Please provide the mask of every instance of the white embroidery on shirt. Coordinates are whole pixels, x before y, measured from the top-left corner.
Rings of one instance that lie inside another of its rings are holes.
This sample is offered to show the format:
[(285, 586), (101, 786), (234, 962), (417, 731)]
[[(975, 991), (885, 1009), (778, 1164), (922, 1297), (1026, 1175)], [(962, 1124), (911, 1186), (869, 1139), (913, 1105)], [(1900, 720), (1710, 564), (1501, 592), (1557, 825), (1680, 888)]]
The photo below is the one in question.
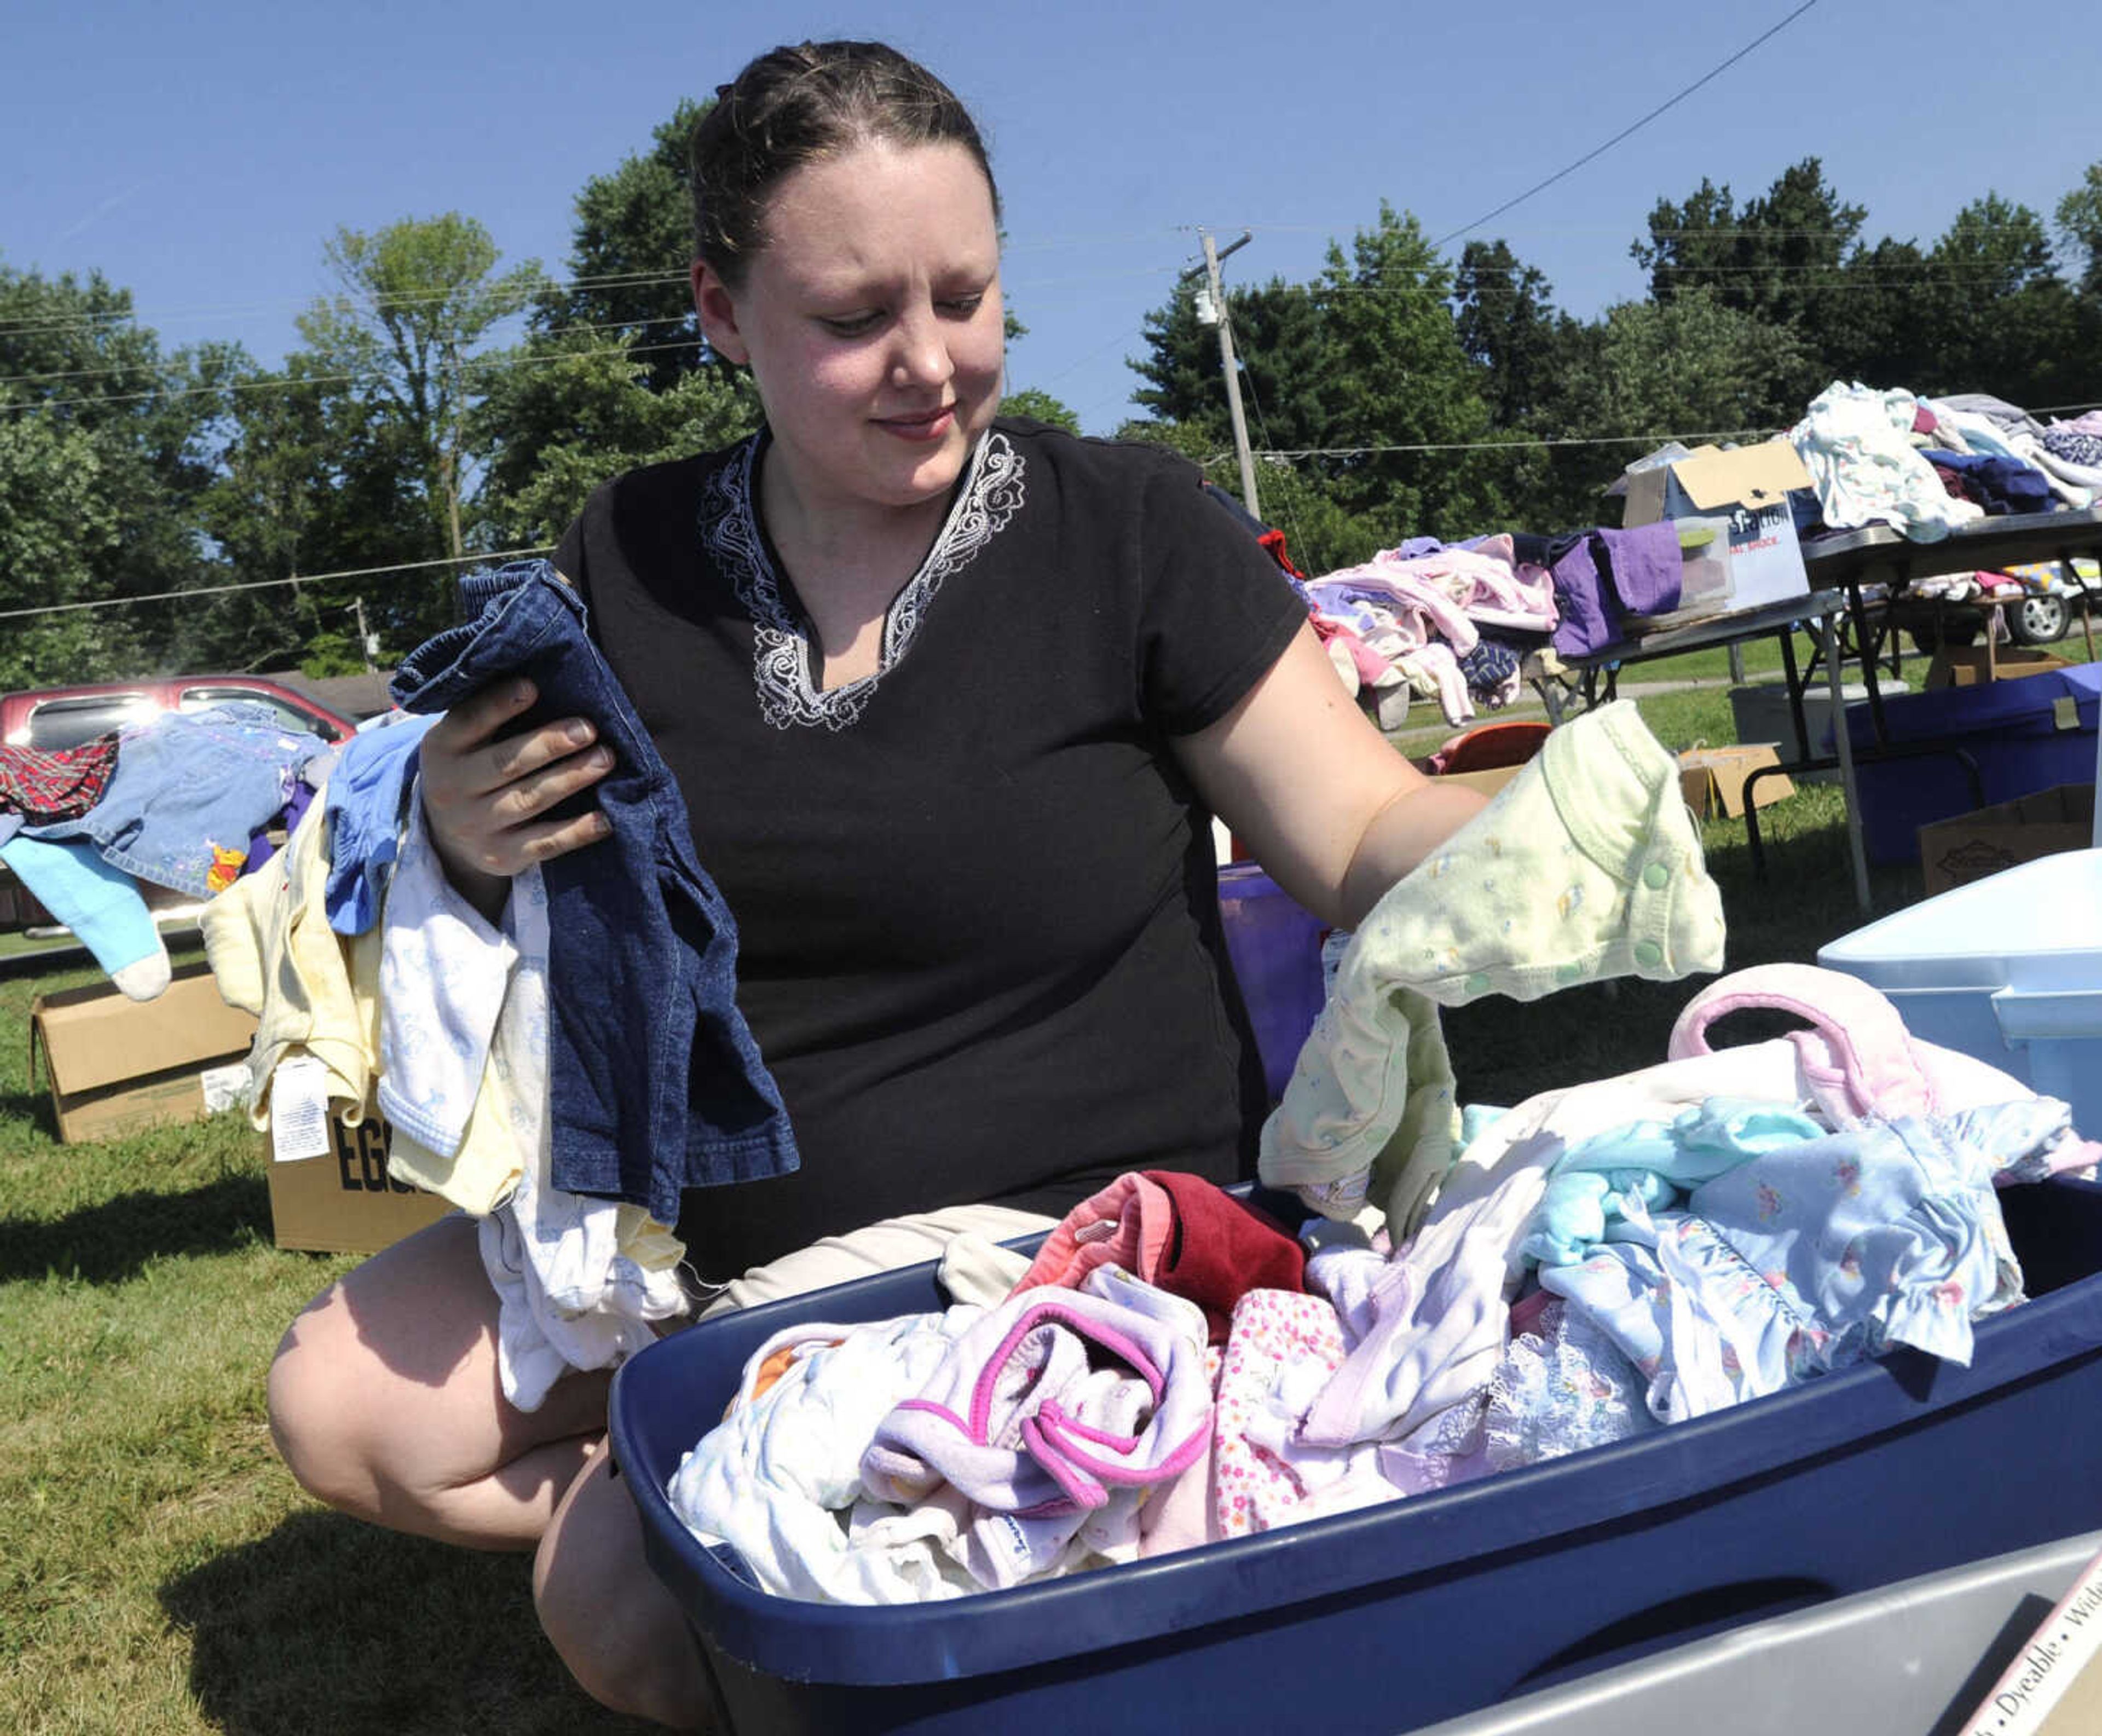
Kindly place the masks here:
[(822, 691), (812, 681), (808, 629), (784, 597), (761, 535), (754, 505), (753, 473), (762, 437), (754, 435), (733, 460), (717, 468), (703, 490), (699, 531), (707, 553), (727, 575), (755, 625), (754, 673), (762, 716), (776, 728), (820, 725), (836, 731), (856, 723), (882, 676), (903, 656), (942, 581), (973, 560), (1023, 504), (1025, 462), (1004, 433), (989, 430), (973, 451), (963, 487), (927, 557), (886, 610), (879, 668), (872, 675)]

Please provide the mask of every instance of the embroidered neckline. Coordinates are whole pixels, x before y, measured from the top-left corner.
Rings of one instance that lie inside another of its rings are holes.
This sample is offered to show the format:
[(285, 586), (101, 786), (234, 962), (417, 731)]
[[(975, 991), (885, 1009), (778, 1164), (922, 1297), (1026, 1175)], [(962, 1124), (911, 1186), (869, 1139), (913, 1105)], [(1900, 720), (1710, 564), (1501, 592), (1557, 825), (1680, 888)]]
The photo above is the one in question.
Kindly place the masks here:
[(754, 677), (762, 717), (776, 728), (817, 725), (837, 731), (857, 722), (885, 674), (904, 656), (943, 580), (973, 561), (1023, 504), (1025, 462), (1004, 433), (990, 428), (976, 444), (949, 515), (924, 562), (885, 611), (880, 664), (874, 673), (826, 690), (814, 684), (807, 627), (785, 595), (758, 523), (753, 486), (756, 462), (765, 437), (764, 430), (750, 437), (737, 453), (715, 469), (704, 487), (699, 509), (699, 531), (705, 550), (726, 575), (754, 624)]

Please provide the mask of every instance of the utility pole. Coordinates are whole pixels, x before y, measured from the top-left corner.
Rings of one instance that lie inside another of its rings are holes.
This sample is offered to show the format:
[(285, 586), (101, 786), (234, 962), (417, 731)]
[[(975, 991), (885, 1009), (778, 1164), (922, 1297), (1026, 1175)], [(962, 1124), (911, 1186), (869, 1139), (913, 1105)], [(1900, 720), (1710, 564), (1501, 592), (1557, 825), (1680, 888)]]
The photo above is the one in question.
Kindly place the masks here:
[(359, 595), (354, 600), (354, 608), (357, 633), (364, 667), (368, 674), (377, 673), (372, 655), (373, 642), (367, 629), (362, 597)]
[(1217, 332), (1221, 359), (1242, 486), (1243, 503), (1252, 517), (1261, 517), (1253, 458), (1248, 437), (1238, 378), (1238, 369), (1219, 271), (1219, 261), (1248, 242), (1253, 236), (1247, 231), (1222, 251), (1217, 249), (1210, 230), (1200, 229), (1210, 302)]

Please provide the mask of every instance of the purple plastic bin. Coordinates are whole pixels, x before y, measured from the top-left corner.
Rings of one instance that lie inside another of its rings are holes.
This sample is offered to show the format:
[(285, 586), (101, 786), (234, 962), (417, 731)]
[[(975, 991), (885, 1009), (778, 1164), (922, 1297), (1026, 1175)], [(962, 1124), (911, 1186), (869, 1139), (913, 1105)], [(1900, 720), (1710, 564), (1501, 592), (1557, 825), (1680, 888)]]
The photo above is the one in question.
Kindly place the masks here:
[(1218, 880), (1219, 899), (1229, 955), (1254, 1029), (1271, 1099), (1279, 1099), (1324, 999), (1320, 951), (1328, 930), (1317, 918), (1288, 895), (1253, 863), (1235, 863), (1221, 866)]

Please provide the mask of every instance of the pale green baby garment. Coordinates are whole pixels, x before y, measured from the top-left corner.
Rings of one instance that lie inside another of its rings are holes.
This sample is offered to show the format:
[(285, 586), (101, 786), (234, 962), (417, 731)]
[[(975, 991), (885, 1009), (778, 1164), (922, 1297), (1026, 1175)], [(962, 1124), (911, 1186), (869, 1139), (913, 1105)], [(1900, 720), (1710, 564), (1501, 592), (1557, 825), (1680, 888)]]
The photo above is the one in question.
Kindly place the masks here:
[(1351, 1217), (1367, 1201), (1383, 1209), (1397, 1242), (1413, 1226), (1452, 1160), (1456, 1129), (1452, 1072), (1438, 1021), (1437, 1004), (1461, 1006), (1492, 992), (1524, 1001), (1581, 983), (1630, 975), (1665, 981), (1722, 968), (1725, 930), (1719, 892), (1705, 872), (1696, 824), (1683, 802), (1676, 761), (1647, 730), (1633, 704), (1616, 701), (1554, 730), (1537, 756), (1470, 821), (1383, 896), (1355, 934), (1279, 1105), (1262, 1130), (1258, 1170), (1265, 1183), (1292, 1189), (1328, 1217)]

